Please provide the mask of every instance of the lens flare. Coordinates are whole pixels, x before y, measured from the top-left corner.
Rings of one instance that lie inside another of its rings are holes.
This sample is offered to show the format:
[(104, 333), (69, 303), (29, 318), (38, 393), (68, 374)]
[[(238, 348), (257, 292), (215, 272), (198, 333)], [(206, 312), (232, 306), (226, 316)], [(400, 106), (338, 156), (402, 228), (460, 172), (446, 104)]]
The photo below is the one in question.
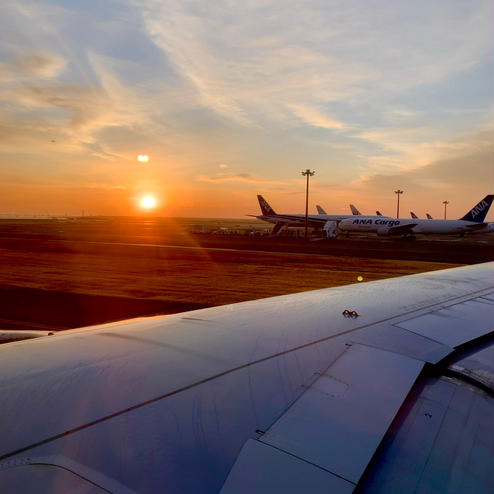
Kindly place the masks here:
[(150, 196), (145, 196), (140, 200), (140, 204), (143, 209), (153, 209), (156, 205), (156, 200), (154, 197)]
[(363, 279), (363, 276), (359, 275), (357, 278), (357, 279), (359, 282), (363, 281), (364, 277)]
[(139, 154), (137, 157), (137, 161), (142, 163), (146, 163), (149, 162), (149, 156), (147, 155), (143, 155)]

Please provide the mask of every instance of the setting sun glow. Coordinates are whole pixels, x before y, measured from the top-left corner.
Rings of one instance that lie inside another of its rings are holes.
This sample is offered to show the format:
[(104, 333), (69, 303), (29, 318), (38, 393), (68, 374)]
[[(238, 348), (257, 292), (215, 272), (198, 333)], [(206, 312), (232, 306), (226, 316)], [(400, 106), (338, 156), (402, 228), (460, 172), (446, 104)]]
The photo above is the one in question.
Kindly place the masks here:
[(147, 155), (143, 155), (139, 154), (137, 157), (137, 161), (141, 162), (142, 163), (147, 163), (149, 160), (149, 156)]
[(156, 205), (156, 200), (154, 197), (150, 196), (145, 196), (140, 200), (140, 204), (142, 208), (147, 209), (153, 209)]

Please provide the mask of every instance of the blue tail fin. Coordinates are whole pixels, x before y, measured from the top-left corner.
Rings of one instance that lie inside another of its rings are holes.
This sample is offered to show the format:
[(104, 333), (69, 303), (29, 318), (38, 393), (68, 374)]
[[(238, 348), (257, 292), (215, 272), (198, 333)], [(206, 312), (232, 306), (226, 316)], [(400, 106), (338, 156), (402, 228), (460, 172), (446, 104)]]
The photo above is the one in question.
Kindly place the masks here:
[(468, 212), (464, 217), (460, 218), (462, 220), (474, 222), (481, 223), (483, 222), (492, 203), (494, 198), (494, 195), (490, 194), (483, 199)]
[(277, 215), (276, 214), (276, 213), (262, 196), (263, 195), (257, 195), (262, 214), (262, 215), (267, 216)]

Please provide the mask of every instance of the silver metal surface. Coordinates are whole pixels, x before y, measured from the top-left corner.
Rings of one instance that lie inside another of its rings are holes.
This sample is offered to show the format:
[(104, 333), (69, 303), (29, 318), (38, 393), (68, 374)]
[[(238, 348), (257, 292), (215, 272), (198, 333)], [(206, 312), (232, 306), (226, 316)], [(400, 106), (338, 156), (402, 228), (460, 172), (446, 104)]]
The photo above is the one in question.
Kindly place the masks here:
[(385, 322), (376, 324), (354, 332), (349, 337), (349, 341), (376, 347), (430, 363), (435, 364), (450, 354), (454, 350), (450, 347), (433, 341), (425, 337), (398, 327), (387, 321)]
[(494, 392), (494, 344), (492, 341), (483, 348), (476, 350), (464, 352), (461, 358), (456, 359), (450, 364), (448, 368), (459, 375), (459, 377), (463, 376), (474, 381), (474, 382), (479, 383)]
[(164, 477), (169, 492), (215, 492), (219, 490), (246, 440), (257, 435), (256, 430), (265, 429), (279, 417), (290, 405), (318, 376), (314, 375), (314, 369), (322, 372), (327, 365), (321, 366), (320, 358), (334, 360), (345, 350), (327, 341), (317, 346), (311, 346), (248, 366), (215, 378), (104, 421), (72, 432), (53, 441), (38, 445), (20, 456), (49, 456), (62, 452), (69, 458), (92, 470), (102, 472), (111, 479), (117, 479), (132, 490), (141, 493), (153, 493), (160, 492)]
[(455, 347), (474, 339), (494, 331), (494, 302), (490, 302), (486, 299), (475, 298), (464, 302), (446, 307), (436, 311), (397, 323), (396, 326), (429, 338), (449, 346)]
[(250, 439), (245, 444), (221, 491), (221, 494), (272, 494), (276, 493), (291, 494), (309, 493), (314, 494), (351, 494), (355, 485), (335, 476), (326, 471), (300, 459), (257, 441)]
[(59, 494), (104, 494), (110, 492), (69, 471), (52, 465), (24, 465), (0, 470), (0, 487), (2, 493), (11, 494), (17, 493), (28, 494), (38, 494), (42, 493)]
[(391, 492), (428, 494), (489, 493), (494, 490), (494, 477), (492, 467), (494, 459), (494, 423), (493, 419), (494, 403), (492, 397), (460, 381), (446, 378), (428, 380), (422, 390), (410, 401), (405, 414), (400, 417), (392, 434), (385, 440), (370, 464), (356, 491), (358, 493), (386, 494)]
[(421, 370), (424, 363), (397, 354), (359, 345), (353, 345), (315, 382), (259, 440), (325, 469), (353, 483), (358, 481)]
[[(73, 464), (77, 474), (86, 474), (109, 491), (116, 481), (130, 491), (153, 494), (162, 491), (165, 484), (170, 492), (215, 493), (221, 488), (246, 441), (260, 437), (262, 442), (282, 423), (287, 434), (280, 435), (300, 453), (329, 468), (330, 464), (356, 482), (424, 362), (435, 363), (454, 349), (429, 337), (434, 328), (424, 325), (421, 336), (392, 324), (449, 309), (452, 321), (476, 324), (483, 318), (490, 324), (490, 314), (468, 310), (466, 314), (447, 306), (472, 306), (464, 301), (478, 297), (477, 307), (490, 308), (490, 301), (483, 296), (492, 292), (492, 263), (474, 266), (310, 292), (161, 317), (141, 319), (68, 331), (54, 336), (0, 346), (0, 463), (43, 457), (63, 457), (63, 464)], [(340, 458), (325, 447), (323, 439), (332, 429), (340, 447)], [(355, 319), (342, 317), (342, 310), (350, 308), (361, 315)], [(345, 438), (339, 430), (342, 419), (348, 420)], [(307, 416), (314, 416), (315, 423), (307, 424)], [(368, 346), (355, 345), (345, 351), (356, 340)], [(293, 415), (299, 406), (302, 416)], [(307, 436), (299, 434), (305, 428)]]

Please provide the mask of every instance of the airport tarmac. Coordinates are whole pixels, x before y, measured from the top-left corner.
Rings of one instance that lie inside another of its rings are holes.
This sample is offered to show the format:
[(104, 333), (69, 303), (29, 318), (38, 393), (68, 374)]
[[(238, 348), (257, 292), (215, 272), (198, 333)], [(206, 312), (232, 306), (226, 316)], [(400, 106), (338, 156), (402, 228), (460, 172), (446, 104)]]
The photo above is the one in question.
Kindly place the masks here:
[[(163, 314), (357, 282), (359, 276), (368, 281), (445, 268), (492, 259), (492, 244), (490, 240), (417, 241), (413, 242), (352, 239), (309, 241), (300, 238), (241, 235), (194, 234), (190, 232), (190, 225), (200, 220), (109, 219), (59, 221), (0, 221), (0, 329), (39, 329), (58, 330), (144, 315)], [(222, 220), (223, 228), (247, 224), (247, 220)], [(215, 227), (219, 220), (207, 220)], [(254, 228), (264, 228), (263, 224), (253, 224)]]
[[(49, 248), (49, 241), (99, 242), (132, 246), (136, 247), (142, 244), (158, 247), (175, 246), (199, 247), (205, 249), (226, 249), (277, 252), (303, 253), (342, 256), (354, 256), (381, 259), (411, 260), (470, 264), (492, 260), (494, 256), (494, 236), (490, 234), (465, 237), (444, 237), (434, 236), (418, 238), (414, 241), (397, 238), (378, 238), (372, 235), (366, 237), (361, 235), (348, 238), (340, 236), (336, 241), (318, 238), (307, 241), (303, 237), (289, 236), (274, 237), (266, 234), (269, 230), (264, 222), (248, 219), (158, 218), (142, 218), (128, 217), (116, 218), (96, 217), (64, 220), (0, 220), (0, 247), (14, 244), (19, 239), (29, 240), (32, 248)], [(200, 231), (208, 233), (191, 233)]]

